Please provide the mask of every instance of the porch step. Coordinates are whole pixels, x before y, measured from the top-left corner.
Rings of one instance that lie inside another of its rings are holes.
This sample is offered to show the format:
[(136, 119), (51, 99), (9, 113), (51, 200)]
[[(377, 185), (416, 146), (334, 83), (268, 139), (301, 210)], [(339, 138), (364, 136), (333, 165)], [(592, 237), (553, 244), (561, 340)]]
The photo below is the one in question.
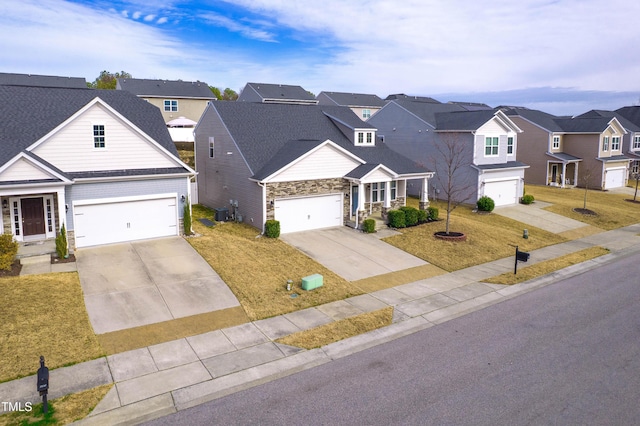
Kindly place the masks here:
[(42, 254), (44, 255), (39, 255), (24, 257), (20, 258), (20, 263), (23, 265), (41, 263), (50, 263), (51, 261), (51, 255), (49, 254)]
[(368, 218), (374, 219), (376, 223), (375, 230), (385, 229), (388, 227), (386, 222), (382, 219), (377, 217), (373, 217), (371, 216)]

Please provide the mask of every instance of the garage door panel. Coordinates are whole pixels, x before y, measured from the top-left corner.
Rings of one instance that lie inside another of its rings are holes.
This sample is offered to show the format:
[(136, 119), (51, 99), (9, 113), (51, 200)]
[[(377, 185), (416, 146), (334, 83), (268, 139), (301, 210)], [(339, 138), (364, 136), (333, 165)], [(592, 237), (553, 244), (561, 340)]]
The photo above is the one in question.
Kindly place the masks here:
[(489, 197), (492, 198), (496, 206), (515, 204), (517, 201), (517, 180), (506, 180), (508, 181), (485, 182), (484, 194)]
[(605, 183), (605, 189), (610, 189), (622, 187), (624, 186), (624, 181), (626, 169), (616, 169), (614, 170), (607, 170), (606, 174)]
[(174, 235), (178, 235), (176, 200), (172, 198), (118, 202), (103, 202), (99, 204), (78, 205), (74, 207), (74, 230), (77, 247), (82, 247)]
[(275, 200), (274, 207), (274, 218), (280, 222), (281, 233), (287, 233), (307, 230), (324, 228), (342, 225), (342, 198), (341, 194), (334, 194), (326, 196), (316, 196), (300, 198), (286, 199), (281, 199)]

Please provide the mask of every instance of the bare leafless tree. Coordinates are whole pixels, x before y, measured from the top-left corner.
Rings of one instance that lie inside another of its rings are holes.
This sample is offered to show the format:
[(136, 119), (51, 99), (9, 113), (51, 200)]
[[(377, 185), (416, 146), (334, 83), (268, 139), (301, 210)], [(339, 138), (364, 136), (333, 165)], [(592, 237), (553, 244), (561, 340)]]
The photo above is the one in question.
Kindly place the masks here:
[(587, 210), (587, 196), (591, 179), (594, 175), (594, 166), (589, 166), (585, 168), (584, 167), (582, 175), (580, 179), (582, 182), (584, 189), (583, 210)]
[(434, 142), (436, 151), (430, 162), (431, 166), (435, 173), (435, 178), (439, 185), (447, 204), (446, 211), (446, 234), (450, 234), (450, 220), (451, 212), (458, 206), (471, 197), (477, 188), (477, 179), (473, 179), (473, 173), (469, 172), (473, 156), (472, 152), (473, 144), (464, 140), (459, 133), (444, 133)]

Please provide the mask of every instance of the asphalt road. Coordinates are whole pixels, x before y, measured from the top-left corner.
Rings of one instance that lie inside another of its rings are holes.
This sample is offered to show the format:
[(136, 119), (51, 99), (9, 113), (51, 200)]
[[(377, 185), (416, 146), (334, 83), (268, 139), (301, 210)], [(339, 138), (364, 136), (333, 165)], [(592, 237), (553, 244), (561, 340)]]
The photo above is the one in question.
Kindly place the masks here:
[(274, 425), (380, 425), (399, 424), (422, 425), (639, 425), (640, 419), (640, 255), (636, 255), (414, 334), (304, 372), (210, 402), (149, 423), (153, 425), (242, 425), (251, 424)]

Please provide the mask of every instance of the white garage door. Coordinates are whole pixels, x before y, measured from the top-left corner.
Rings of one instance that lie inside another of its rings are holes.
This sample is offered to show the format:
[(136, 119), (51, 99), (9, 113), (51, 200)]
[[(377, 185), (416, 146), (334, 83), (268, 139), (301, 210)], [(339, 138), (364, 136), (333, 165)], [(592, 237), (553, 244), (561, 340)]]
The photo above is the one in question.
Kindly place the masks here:
[(606, 171), (605, 185), (605, 189), (610, 189), (622, 187), (624, 186), (625, 169), (610, 169)]
[(517, 201), (517, 180), (505, 180), (507, 181), (485, 182), (484, 194), (494, 200), (495, 206), (515, 204)]
[(107, 200), (103, 200), (98, 204), (86, 204), (74, 205), (74, 228), (76, 243), (76, 247), (84, 247), (112, 243), (175, 235), (178, 235), (178, 221), (176, 203), (176, 197), (155, 199), (117, 202)]
[(333, 194), (333, 195), (286, 199), (276, 199), (274, 205), (275, 210), (274, 215), (275, 219), (279, 221), (281, 233), (287, 233), (338, 226), (343, 225), (342, 210), (342, 194)]

